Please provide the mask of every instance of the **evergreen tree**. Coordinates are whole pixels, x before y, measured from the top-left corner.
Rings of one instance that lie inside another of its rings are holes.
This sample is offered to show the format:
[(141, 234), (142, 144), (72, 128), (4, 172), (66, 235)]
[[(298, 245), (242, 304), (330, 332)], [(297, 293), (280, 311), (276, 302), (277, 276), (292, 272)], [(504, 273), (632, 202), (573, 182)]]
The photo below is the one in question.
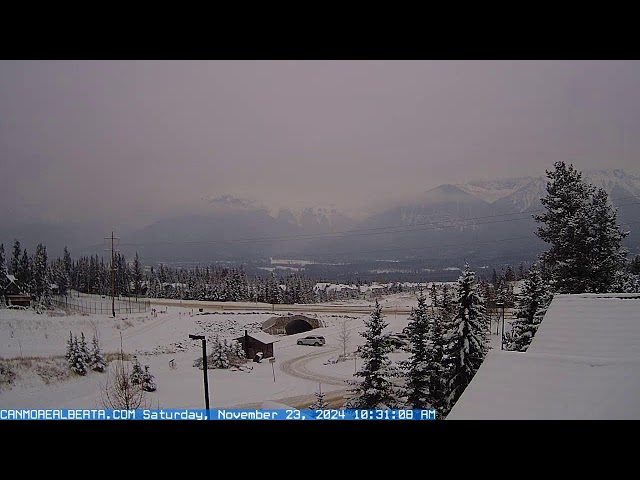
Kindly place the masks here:
[(133, 269), (132, 273), (134, 285), (134, 290), (136, 297), (140, 295), (141, 288), (143, 275), (141, 265), (139, 259), (138, 252), (136, 252), (133, 262)]
[(452, 296), (449, 286), (445, 283), (442, 288), (441, 307), (441, 315), (445, 321), (449, 321), (453, 318), (455, 307), (455, 301)]
[(447, 373), (447, 401), (445, 407), (445, 415), (458, 399), (472, 379), (484, 359), (489, 348), (486, 333), (486, 323), (484, 315), (484, 307), (479, 296), (476, 291), (476, 279), (475, 274), (466, 263), (464, 270), (458, 280), (456, 310), (448, 335), (448, 341), (444, 354), (446, 358), (445, 366)]
[(345, 408), (350, 409), (385, 408), (398, 408), (399, 404), (398, 398), (400, 393), (398, 388), (391, 382), (390, 378), (397, 377), (398, 373), (397, 369), (392, 367), (391, 362), (388, 358), (388, 349), (382, 331), (389, 325), (383, 320), (382, 309), (377, 298), (375, 307), (369, 319), (365, 320), (366, 330), (360, 334), (366, 341), (359, 352), (363, 360), (362, 368), (353, 376), (361, 377), (363, 381), (348, 381), (355, 387), (351, 390), (355, 396), (349, 399), (345, 404)]
[(92, 341), (92, 348), (90, 354), (90, 359), (89, 364), (92, 370), (99, 372), (105, 372), (107, 365), (106, 360), (100, 348), (97, 335), (94, 333)]
[(31, 293), (31, 260), (25, 247), (19, 263), (16, 278), (18, 280), (19, 284), (25, 293)]
[(634, 259), (630, 262), (629, 269), (630, 273), (634, 274), (635, 275), (640, 275), (640, 255), (636, 255)]
[(14, 239), (13, 251), (9, 271), (9, 273), (13, 275), (17, 278), (18, 276), (20, 261), (22, 251), (20, 242), (16, 239)]
[(428, 313), (428, 307), (423, 293), (421, 290), (417, 300), (417, 307), (412, 309), (408, 325), (409, 329), (409, 359), (401, 364), (406, 371), (407, 381), (406, 381), (407, 403), (410, 408), (415, 409), (426, 409), (430, 408), (429, 401), (429, 377), (431, 372), (431, 368), (429, 355), (431, 349), (429, 344), (430, 324), (431, 320)]
[(63, 260), (57, 258), (50, 267), (48, 277), (51, 278), (58, 287), (58, 295), (66, 295), (70, 287), (70, 278), (65, 269)]
[(437, 307), (438, 305), (438, 298), (436, 284), (432, 282), (430, 291), (431, 303), (432, 307)]
[(212, 352), (209, 357), (208, 366), (210, 363), (211, 368), (215, 368), (226, 369), (230, 367), (228, 353), (225, 348), (224, 344), (220, 339), (218, 335), (216, 335), (212, 344)]
[(231, 352), (232, 363), (237, 364), (242, 363), (246, 359), (246, 355), (243, 347), (241, 343), (236, 340), (232, 340), (230, 344), (230, 354)]
[(445, 352), (447, 341), (447, 332), (449, 329), (449, 322), (441, 315), (435, 315), (431, 322), (429, 333), (428, 343), (430, 347), (428, 357), (428, 391), (427, 404), (432, 408), (437, 409), (438, 415), (443, 416), (446, 414), (448, 402), (447, 397), (448, 388), (446, 382), (447, 377)]
[(46, 247), (41, 243), (37, 245), (32, 262), (32, 293), (35, 297), (36, 301), (42, 303), (45, 296), (45, 292), (50, 288), (47, 273), (47, 256)]
[(505, 335), (505, 349), (515, 351), (526, 351), (536, 332), (552, 299), (552, 295), (548, 287), (545, 283), (540, 273), (538, 266), (534, 263), (530, 268), (528, 272), (527, 277), (523, 283), (517, 304), (517, 308), (515, 313), (516, 319), (512, 323), (512, 331)]
[(525, 277), (524, 264), (522, 263), (520, 263), (518, 267), (518, 273), (517, 280), (523, 280)]
[(87, 373), (88, 367), (84, 353), (81, 348), (76, 335), (74, 335), (72, 343), (71, 354), (69, 361), (70, 368), (76, 373), (83, 376)]
[(617, 223), (617, 213), (609, 203), (608, 194), (601, 188), (596, 190), (592, 197), (588, 210), (589, 217), (590, 235), (587, 245), (589, 249), (587, 256), (590, 268), (589, 281), (587, 287), (587, 292), (598, 293), (610, 292), (617, 272), (621, 271), (625, 265), (627, 250), (622, 247), (622, 241), (630, 232), (621, 230)]
[(505, 273), (504, 278), (506, 282), (511, 282), (515, 281), (515, 274), (511, 266), (512, 265), (508, 265)]
[(314, 403), (313, 403), (307, 408), (316, 410), (319, 409), (325, 409), (329, 408), (328, 402), (325, 399), (325, 395), (321, 390), (321, 384), (319, 384), (319, 388), (317, 392), (315, 392), (316, 399)]
[(4, 247), (4, 243), (0, 243), (0, 293), (4, 292), (4, 289), (8, 283), (7, 275), (8, 273), (8, 269), (6, 263)]
[(63, 252), (63, 261), (64, 273), (69, 283), (70, 284), (72, 273), (73, 263), (68, 249), (65, 245)]
[(91, 356), (86, 342), (85, 336), (83, 332), (81, 332), (81, 336), (79, 341), (78, 344), (78, 350), (79, 354), (82, 358), (83, 362), (88, 365), (89, 365), (91, 360)]
[(8, 269), (6, 263), (4, 244), (0, 242), (0, 280), (3, 280), (4, 278), (8, 273)]
[(640, 275), (625, 271), (621, 270), (616, 273), (611, 289), (613, 292), (624, 293), (640, 293)]
[(142, 374), (142, 386), (143, 390), (147, 392), (151, 392), (156, 390), (156, 386), (155, 382), (154, 377), (149, 371), (149, 366), (145, 364), (144, 371)]
[(75, 346), (74, 343), (74, 339), (71, 331), (70, 330), (69, 340), (68, 338), (66, 352), (65, 356), (66, 360), (70, 363), (71, 359), (74, 355), (74, 350)]
[(542, 240), (550, 244), (550, 249), (541, 255), (541, 259), (544, 263), (544, 272), (554, 292), (563, 293), (603, 292), (608, 290), (614, 281), (615, 272), (621, 268), (624, 257), (624, 251), (621, 247), (621, 241), (628, 233), (619, 229), (616, 222), (617, 213), (609, 206), (606, 192), (583, 181), (581, 173), (574, 169), (572, 165), (566, 166), (564, 162), (555, 162), (553, 171), (547, 171), (547, 194), (541, 201), (547, 212), (534, 216), (535, 220), (543, 225), (539, 226), (536, 233)]
[(134, 357), (132, 371), (130, 375), (130, 380), (132, 385), (142, 385), (144, 378), (144, 373), (142, 368), (137, 357)]

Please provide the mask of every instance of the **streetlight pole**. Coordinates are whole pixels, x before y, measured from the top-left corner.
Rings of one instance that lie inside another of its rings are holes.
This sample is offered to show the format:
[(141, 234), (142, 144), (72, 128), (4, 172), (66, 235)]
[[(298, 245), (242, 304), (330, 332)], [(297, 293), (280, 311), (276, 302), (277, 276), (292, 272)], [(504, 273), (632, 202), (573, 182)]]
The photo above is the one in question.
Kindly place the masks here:
[(501, 350), (505, 349), (504, 348), (504, 302), (496, 302), (496, 306), (502, 309), (502, 326), (501, 345)]
[(207, 366), (206, 343), (206, 339), (204, 335), (194, 335), (190, 334), (189, 337), (191, 339), (198, 340), (202, 340), (203, 360), (204, 384), (205, 405), (207, 413), (207, 420), (209, 417), (209, 402), (208, 385)]

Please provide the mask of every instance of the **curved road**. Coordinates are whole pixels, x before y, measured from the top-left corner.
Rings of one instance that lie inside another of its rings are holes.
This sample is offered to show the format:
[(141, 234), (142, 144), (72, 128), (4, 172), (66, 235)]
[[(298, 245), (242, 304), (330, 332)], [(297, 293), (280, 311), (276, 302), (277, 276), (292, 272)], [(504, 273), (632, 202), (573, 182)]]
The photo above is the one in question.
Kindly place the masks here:
[(341, 386), (346, 386), (346, 380), (335, 377), (331, 377), (326, 375), (313, 372), (307, 368), (307, 364), (312, 360), (338, 351), (338, 348), (334, 348), (329, 350), (323, 349), (319, 352), (315, 352), (285, 361), (280, 365), (280, 369), (285, 373), (292, 376), (313, 381), (320, 383)]
[[(291, 376), (314, 381), (319, 383), (344, 387), (346, 387), (339, 390), (333, 390), (324, 394), (324, 398), (330, 408), (339, 408), (345, 403), (345, 395), (350, 391), (346, 380), (339, 378), (317, 373), (312, 371), (307, 368), (307, 364), (318, 357), (327, 356), (334, 352), (338, 352), (339, 348), (332, 348), (310, 353), (302, 356), (287, 360), (280, 364), (280, 370)], [(308, 407), (317, 400), (315, 394), (311, 394), (277, 399), (276, 402), (285, 404), (298, 409), (304, 409)], [(262, 403), (252, 403), (235, 406), (236, 408), (243, 409), (256, 409), (261, 407)]]

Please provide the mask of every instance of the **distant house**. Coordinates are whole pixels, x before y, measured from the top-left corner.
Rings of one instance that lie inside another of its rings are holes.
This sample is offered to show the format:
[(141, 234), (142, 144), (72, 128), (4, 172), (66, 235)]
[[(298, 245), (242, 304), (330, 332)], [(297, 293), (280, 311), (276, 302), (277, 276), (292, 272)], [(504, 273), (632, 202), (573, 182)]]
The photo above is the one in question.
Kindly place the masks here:
[(15, 276), (6, 274), (6, 278), (8, 281), (2, 292), (5, 299), (5, 304), (8, 306), (22, 306), (29, 307), (31, 303), (31, 296), (21, 288)]
[(249, 333), (245, 330), (244, 336), (235, 339), (242, 345), (245, 354), (248, 359), (253, 359), (258, 352), (262, 353), (264, 358), (269, 358), (274, 356), (273, 343), (279, 339), (263, 332), (257, 332)]

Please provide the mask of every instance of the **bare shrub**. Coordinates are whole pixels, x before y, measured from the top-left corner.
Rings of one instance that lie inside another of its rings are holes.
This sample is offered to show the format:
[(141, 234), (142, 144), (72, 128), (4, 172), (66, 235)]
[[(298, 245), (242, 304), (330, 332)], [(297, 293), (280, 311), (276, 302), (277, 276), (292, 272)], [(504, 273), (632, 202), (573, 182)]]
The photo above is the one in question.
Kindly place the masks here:
[(10, 387), (16, 379), (17, 375), (12, 369), (10, 364), (5, 360), (0, 360), (0, 390)]
[(122, 336), (120, 353), (109, 368), (106, 381), (101, 390), (101, 400), (103, 408), (115, 410), (122, 409), (141, 409), (148, 408), (147, 402), (142, 384), (133, 384), (129, 364), (125, 359), (125, 355), (122, 348)]

